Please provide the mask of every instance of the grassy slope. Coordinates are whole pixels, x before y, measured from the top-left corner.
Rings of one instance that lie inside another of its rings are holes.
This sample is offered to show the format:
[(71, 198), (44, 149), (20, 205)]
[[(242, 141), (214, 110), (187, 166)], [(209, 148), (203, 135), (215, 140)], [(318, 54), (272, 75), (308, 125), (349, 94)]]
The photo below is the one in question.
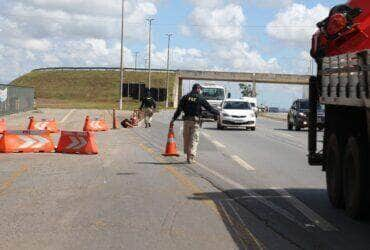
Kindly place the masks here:
[[(33, 71), (11, 82), (18, 86), (35, 87), (36, 96), (38, 107), (67, 108), (110, 108), (117, 107), (119, 98), (119, 92), (120, 72), (114, 71), (47, 71), (43, 72)], [(147, 83), (148, 74), (141, 72), (126, 72), (125, 78), (125, 82), (140, 83)], [(152, 73), (152, 88), (165, 88), (166, 78), (166, 73), (155, 73)], [(125, 100), (125, 108), (131, 109), (138, 106), (137, 101), (129, 100)], [(170, 83), (175, 80), (175, 74), (170, 74)], [(171, 101), (172, 93), (172, 85), (169, 90)]]

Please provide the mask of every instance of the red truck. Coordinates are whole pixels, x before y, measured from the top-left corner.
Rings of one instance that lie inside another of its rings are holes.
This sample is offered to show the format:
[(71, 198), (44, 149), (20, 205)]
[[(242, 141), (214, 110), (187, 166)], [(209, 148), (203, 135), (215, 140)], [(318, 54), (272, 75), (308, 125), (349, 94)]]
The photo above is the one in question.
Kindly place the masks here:
[[(370, 191), (370, 149), (369, 145), (370, 139), (370, 0), (351, 0), (345, 4), (336, 6), (330, 10), (329, 17), (317, 24), (319, 30), (313, 35), (312, 42), (311, 56), (316, 60), (318, 67), (316, 76), (311, 77), (310, 82), (309, 142), (309, 155), (308, 160), (310, 165), (321, 165), (326, 173), (327, 189), (330, 201), (334, 207), (345, 209), (347, 215), (358, 220), (369, 211)], [(317, 103), (325, 105), (325, 115), (326, 119), (323, 142), (323, 150), (318, 151), (317, 125)]]

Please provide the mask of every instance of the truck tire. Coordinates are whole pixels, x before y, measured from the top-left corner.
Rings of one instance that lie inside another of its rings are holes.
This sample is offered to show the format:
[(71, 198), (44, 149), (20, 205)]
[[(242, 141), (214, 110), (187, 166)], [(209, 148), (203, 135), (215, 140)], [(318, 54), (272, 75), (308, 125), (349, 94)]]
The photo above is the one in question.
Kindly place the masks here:
[(341, 156), (340, 149), (337, 137), (335, 134), (331, 134), (328, 141), (325, 159), (326, 179), (328, 196), (331, 203), (335, 208), (344, 208), (343, 191), (343, 176), (342, 171)]
[(293, 130), (293, 125), (294, 124), (290, 123), (289, 118), (288, 116), (287, 126), (288, 130), (291, 130), (289, 131)]
[(297, 123), (295, 126), (295, 131), (300, 131), (301, 129), (301, 128)]
[(366, 157), (365, 152), (364, 153), (365, 148), (358, 139), (351, 136), (348, 140), (346, 147), (343, 162), (344, 176), (344, 192), (345, 208), (346, 214), (350, 217), (354, 219), (361, 219), (365, 213), (366, 205), (367, 207), (366, 182), (367, 177), (366, 172), (366, 165), (365, 161)]

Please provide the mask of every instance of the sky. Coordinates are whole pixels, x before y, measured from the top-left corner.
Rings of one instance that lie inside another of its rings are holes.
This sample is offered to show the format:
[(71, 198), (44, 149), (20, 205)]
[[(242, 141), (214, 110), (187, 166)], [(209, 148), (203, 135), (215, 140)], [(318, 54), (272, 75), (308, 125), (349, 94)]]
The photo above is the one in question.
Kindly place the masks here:
[[(326, 17), (331, 7), (344, 2), (344, 0), (197, 0), (126, 0), (124, 38), (125, 56), (125, 67), (134, 67), (135, 52), (139, 53), (138, 66), (143, 68), (148, 57), (148, 25), (145, 18), (154, 17), (152, 33), (152, 68), (166, 68), (167, 38), (165, 34), (172, 33), (170, 62), (172, 69), (218, 70), (245, 72), (312, 74), (311, 60), (309, 53), (311, 35), (316, 31), (315, 24)], [(78, 66), (107, 66), (118, 67), (120, 62), (121, 0), (0, 0), (0, 82), (7, 83), (19, 76), (36, 68), (45, 67)], [(301, 86), (271, 85), (259, 84), (258, 88), (260, 101), (271, 106), (286, 107), (296, 98), (301, 98), (303, 90)], [(230, 88), (234, 98), (240, 94), (237, 84), (221, 83)]]

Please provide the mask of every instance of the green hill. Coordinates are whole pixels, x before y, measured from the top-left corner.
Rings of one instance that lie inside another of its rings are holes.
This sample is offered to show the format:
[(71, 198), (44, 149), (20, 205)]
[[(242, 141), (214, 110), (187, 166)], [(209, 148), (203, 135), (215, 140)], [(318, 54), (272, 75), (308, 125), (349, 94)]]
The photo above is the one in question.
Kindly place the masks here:
[[(120, 75), (120, 71), (88, 71), (84, 70), (78, 71), (71, 70), (67, 71), (33, 71), (18, 78), (11, 83), (17, 86), (31, 87), (35, 88), (36, 102), (38, 107), (56, 108), (89, 108), (106, 109), (117, 108), (119, 101)], [(144, 72), (125, 72), (125, 83), (145, 83), (147, 86), (148, 78), (148, 73)], [(166, 73), (162, 72), (152, 72), (152, 88), (165, 88), (166, 82)], [(138, 101), (124, 98), (124, 109), (132, 109), (138, 106)], [(170, 83), (175, 82), (175, 74), (170, 72)], [(170, 100), (172, 100), (172, 84), (169, 86)]]

